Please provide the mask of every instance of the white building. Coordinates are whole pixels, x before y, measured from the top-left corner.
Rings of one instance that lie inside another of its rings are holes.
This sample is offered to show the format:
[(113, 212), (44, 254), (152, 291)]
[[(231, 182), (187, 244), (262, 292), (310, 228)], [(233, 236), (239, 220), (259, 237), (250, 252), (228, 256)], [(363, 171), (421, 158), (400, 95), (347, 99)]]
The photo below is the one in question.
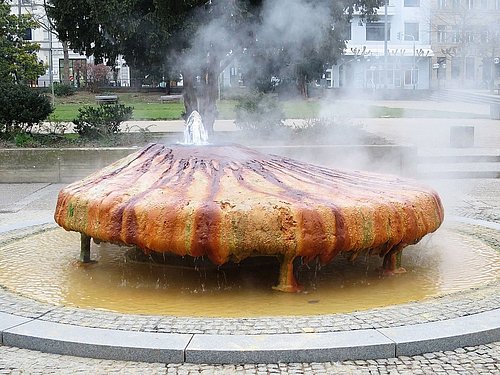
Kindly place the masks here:
[[(63, 47), (62, 43), (58, 40), (56, 33), (50, 32), (50, 28), (43, 4), (43, 0), (9, 0), (12, 14), (30, 14), (40, 24), (39, 28), (29, 30), (26, 35), (27, 39), (39, 44), (38, 58), (44, 63), (47, 68), (45, 75), (39, 77), (37, 84), (41, 87), (46, 87), (50, 86), (51, 79), (50, 68), (52, 71), (52, 82), (57, 83), (62, 82), (63, 69), (64, 65)], [(69, 78), (73, 85), (78, 86), (77, 80), (83, 81), (83, 77), (78, 74), (77, 67), (93, 63), (93, 59), (69, 50)], [(115, 85), (126, 86), (130, 86), (130, 70), (123, 59), (119, 58), (116, 64), (114, 78), (110, 77), (110, 81), (115, 81)]]
[[(386, 7), (378, 8), (378, 20), (370, 22), (361, 19), (360, 14), (355, 14), (350, 24), (350, 35), (344, 55), (339, 62), (326, 72), (327, 86), (334, 88), (378, 89), (382, 88), (393, 89), (429, 89), (431, 76), (431, 58), (433, 54), (430, 44), (430, 0), (389, 0)], [(383, 36), (387, 29), (387, 37)]]

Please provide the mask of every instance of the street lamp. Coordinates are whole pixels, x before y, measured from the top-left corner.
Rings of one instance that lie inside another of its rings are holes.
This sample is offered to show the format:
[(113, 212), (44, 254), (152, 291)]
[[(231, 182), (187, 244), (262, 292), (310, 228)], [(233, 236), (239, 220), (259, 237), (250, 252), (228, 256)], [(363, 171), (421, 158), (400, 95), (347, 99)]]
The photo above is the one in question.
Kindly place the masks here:
[(388, 1), (390, 0), (384, 0), (384, 70), (383, 74), (384, 78), (383, 79), (384, 89), (388, 88), (387, 87), (387, 59), (388, 39), (387, 35), (388, 31)]
[(51, 88), (52, 104), (53, 108), (55, 105), (55, 99), (53, 69), (54, 69), (53, 58), (53, 50), (52, 29), (50, 25), (50, 23), (48, 27), (49, 50), (49, 83)]

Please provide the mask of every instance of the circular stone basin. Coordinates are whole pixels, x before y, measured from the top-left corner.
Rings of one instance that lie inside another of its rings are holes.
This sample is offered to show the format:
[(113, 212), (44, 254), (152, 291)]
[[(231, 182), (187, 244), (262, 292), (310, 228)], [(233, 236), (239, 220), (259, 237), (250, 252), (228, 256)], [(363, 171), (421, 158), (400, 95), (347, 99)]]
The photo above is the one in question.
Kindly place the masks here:
[[(390, 277), (381, 275), (379, 259), (372, 257), (360, 257), (353, 263), (340, 256), (325, 267), (301, 265), (297, 270), (298, 278), (306, 290), (301, 293), (285, 294), (274, 291), (270, 288), (278, 279), (279, 265), (273, 257), (249, 259), (238, 264), (229, 264), (218, 267), (202, 260), (188, 257), (160, 262), (158, 258), (148, 261), (129, 248), (103, 243), (92, 246), (92, 257), (97, 263), (82, 264), (78, 259), (78, 234), (57, 228), (39, 231), (23, 238), (0, 243), (0, 285), (10, 291), (39, 301), (51, 304), (138, 314), (178, 316), (229, 317), (275, 316), (328, 314), (368, 309), (420, 300), (482, 286), (498, 279), (500, 272), (500, 253), (478, 237), (471, 235), (477, 228), (461, 224), (452, 224), (442, 228), (416, 245), (409, 246), (402, 258), (408, 272)], [(492, 238), (489, 232), (484, 237)]]

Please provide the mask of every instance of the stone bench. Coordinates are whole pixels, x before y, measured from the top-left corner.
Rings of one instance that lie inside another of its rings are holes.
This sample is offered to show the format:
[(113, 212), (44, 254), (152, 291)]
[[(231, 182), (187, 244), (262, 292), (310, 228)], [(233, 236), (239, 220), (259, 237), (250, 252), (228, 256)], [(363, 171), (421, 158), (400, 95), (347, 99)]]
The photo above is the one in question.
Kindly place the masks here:
[(96, 95), (95, 98), (97, 104), (116, 104), (118, 101), (118, 96), (116, 95)]
[(180, 101), (182, 97), (182, 95), (164, 95), (159, 97), (161, 98), (159, 99), (161, 103), (169, 102)]

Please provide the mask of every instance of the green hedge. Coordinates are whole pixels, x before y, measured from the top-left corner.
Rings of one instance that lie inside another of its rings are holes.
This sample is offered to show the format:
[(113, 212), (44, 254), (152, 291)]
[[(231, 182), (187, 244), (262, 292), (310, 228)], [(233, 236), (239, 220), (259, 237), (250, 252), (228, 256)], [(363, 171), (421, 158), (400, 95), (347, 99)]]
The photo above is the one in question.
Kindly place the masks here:
[(24, 85), (5, 82), (0, 82), (0, 132), (5, 134), (30, 133), (34, 125), (39, 124), (47, 118), (53, 110), (49, 99), (43, 94), (29, 87)]
[(78, 134), (83, 137), (93, 139), (101, 138), (115, 134), (120, 131), (119, 127), (122, 122), (128, 120), (132, 117), (133, 107), (122, 105), (124, 104), (105, 104), (95, 107), (89, 106), (85, 106), (79, 109), (78, 117), (73, 121), (75, 125), (75, 129)]

